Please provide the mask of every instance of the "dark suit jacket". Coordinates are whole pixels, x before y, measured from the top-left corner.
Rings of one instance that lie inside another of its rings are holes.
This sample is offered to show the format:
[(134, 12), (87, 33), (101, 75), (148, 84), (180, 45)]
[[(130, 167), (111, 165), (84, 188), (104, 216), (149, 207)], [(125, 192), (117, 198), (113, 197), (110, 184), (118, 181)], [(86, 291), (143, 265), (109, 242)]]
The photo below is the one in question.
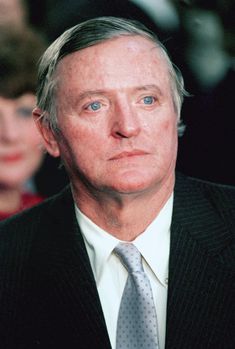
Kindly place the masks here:
[[(20, 348), (31, 349), (37, 348), (50, 349), (64, 348), (73, 349), (107, 349), (111, 348), (98, 294), (85, 246), (76, 221), (71, 193), (67, 187), (63, 192), (30, 210), (1, 223), (0, 230), (0, 349)], [(166, 338), (166, 349), (235, 349), (234, 292), (234, 267), (235, 193), (232, 189), (190, 179), (180, 175), (176, 181), (171, 236)]]

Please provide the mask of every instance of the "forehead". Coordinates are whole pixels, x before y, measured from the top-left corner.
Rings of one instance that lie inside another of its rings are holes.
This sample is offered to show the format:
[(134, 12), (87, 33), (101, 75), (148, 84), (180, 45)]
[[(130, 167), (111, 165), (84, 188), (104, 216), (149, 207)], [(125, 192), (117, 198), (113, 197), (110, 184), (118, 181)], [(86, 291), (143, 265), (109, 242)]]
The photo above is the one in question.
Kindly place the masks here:
[(81, 84), (85, 89), (91, 83), (95, 81), (97, 88), (117, 88), (119, 85), (123, 87), (131, 87), (132, 84), (135, 85), (146, 83), (150, 84), (156, 82), (156, 79), (162, 83), (167, 84), (169, 79), (168, 66), (165, 58), (160, 48), (153, 42), (140, 36), (124, 36), (108, 40), (104, 42), (75, 52), (64, 57), (59, 63), (56, 70), (56, 74), (59, 81), (59, 85), (69, 84), (71, 86), (75, 81)]

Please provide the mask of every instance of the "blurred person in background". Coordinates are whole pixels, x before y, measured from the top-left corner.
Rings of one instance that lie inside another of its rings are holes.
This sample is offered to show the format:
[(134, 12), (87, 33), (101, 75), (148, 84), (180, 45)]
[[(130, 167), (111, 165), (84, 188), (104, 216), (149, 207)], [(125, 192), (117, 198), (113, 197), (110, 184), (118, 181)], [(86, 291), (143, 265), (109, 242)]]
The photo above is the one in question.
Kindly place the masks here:
[(12, 26), (16, 28), (20, 28), (24, 27), (27, 23), (28, 19), (28, 6), (25, 1), (26, 0), (0, 0), (0, 28), (3, 27), (10, 27)]
[[(27, 32), (32, 30), (37, 32), (37, 35), (41, 37), (39, 40), (49, 41), (47, 40), (48, 35), (47, 30), (43, 30), (45, 26), (44, 21), (44, 17), (46, 17), (46, 7), (47, 1), (45, 0), (40, 1), (20, 0), (0, 0), (0, 31), (4, 32), (0, 35), (5, 35), (4, 31), (12, 30), (13, 27), (15, 31)], [(42, 165), (36, 173), (34, 179), (37, 190), (43, 197), (47, 197), (56, 193), (67, 183), (67, 177), (64, 170), (60, 165), (59, 160), (53, 158), (48, 154), (46, 154), (42, 163)], [(31, 52), (29, 53), (29, 57), (35, 57), (33, 65), (36, 63), (36, 59), (38, 54), (42, 53), (37, 49), (35, 53)], [(5, 52), (8, 43), (4, 42), (5, 47), (1, 47), (1, 51)], [(39, 26), (35, 25), (35, 20), (37, 20), (43, 25)], [(23, 53), (22, 59), (26, 59), (27, 62), (26, 54)], [(34, 14), (33, 21), (31, 19), (32, 13), (32, 9), (34, 9), (33, 14)], [(32, 48), (34, 48), (35, 43), (32, 43)], [(22, 71), (22, 76), (24, 73), (25, 67)], [(35, 41), (37, 46), (38, 37)], [(27, 48), (27, 53), (31, 49)], [(20, 47), (20, 43), (18, 43), (18, 48)], [(27, 66), (26, 73), (29, 68)], [(14, 50), (12, 46), (11, 50)]]
[(24, 209), (42, 201), (42, 197), (36, 193), (32, 178), (41, 165), (43, 158), (43, 152), (42, 139), (38, 131), (35, 126), (32, 116), (32, 110), (36, 104), (35, 94), (37, 62), (45, 46), (43, 39), (39, 35), (27, 28), (16, 29), (12, 29), (8, 27), (2, 27), (0, 33), (0, 111), (0, 221)]

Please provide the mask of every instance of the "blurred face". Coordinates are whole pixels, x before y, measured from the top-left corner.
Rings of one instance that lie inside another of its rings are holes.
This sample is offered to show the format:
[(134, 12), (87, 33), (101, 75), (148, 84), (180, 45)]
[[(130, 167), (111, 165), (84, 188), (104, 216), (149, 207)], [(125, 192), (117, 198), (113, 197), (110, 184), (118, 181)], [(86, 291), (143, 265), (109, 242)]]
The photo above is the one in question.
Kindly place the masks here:
[(41, 137), (34, 123), (32, 116), (32, 110), (35, 104), (35, 96), (30, 94), (26, 94), (16, 99), (7, 99), (0, 97), (0, 187), (17, 187), (22, 185), (25, 181), (29, 179), (38, 168), (42, 159), (42, 148), (40, 145), (42, 141)]
[(26, 13), (25, 12), (25, 8), (22, 0), (0, 0), (0, 25), (8, 25), (21, 26), (24, 24), (25, 20)]
[(177, 147), (177, 118), (174, 108), (171, 93), (168, 70), (159, 50), (152, 42), (138, 36), (130, 36), (110, 40), (92, 47), (87, 48), (67, 56), (60, 62), (57, 68), (57, 75), (59, 79), (56, 99), (57, 105), (58, 124), (61, 132), (57, 135), (50, 134), (50, 141), (47, 149), (55, 156), (61, 155), (70, 176), (75, 187), (82, 187), (85, 181), (86, 186), (95, 190), (129, 194), (142, 192), (148, 190), (155, 190), (170, 178), (173, 178)]

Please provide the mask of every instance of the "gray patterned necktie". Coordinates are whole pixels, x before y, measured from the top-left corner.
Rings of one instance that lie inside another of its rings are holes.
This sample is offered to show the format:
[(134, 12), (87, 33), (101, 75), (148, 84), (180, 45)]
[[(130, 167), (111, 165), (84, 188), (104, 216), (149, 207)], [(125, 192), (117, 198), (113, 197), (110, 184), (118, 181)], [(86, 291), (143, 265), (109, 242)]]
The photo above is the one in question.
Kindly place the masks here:
[(118, 318), (116, 338), (116, 349), (155, 349), (159, 348), (158, 343), (157, 319), (155, 307), (153, 299), (151, 286), (148, 278), (144, 271), (141, 259), (141, 255), (137, 248), (132, 243), (121, 243), (114, 249), (114, 253), (118, 256), (128, 272), (128, 276), (121, 301)]

